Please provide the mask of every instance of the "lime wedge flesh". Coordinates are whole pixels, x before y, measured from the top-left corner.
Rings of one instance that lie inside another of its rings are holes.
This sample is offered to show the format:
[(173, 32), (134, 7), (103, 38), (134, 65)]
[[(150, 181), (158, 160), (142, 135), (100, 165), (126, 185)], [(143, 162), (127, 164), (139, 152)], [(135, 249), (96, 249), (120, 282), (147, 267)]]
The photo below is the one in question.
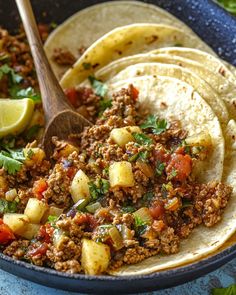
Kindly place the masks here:
[(0, 99), (0, 138), (10, 134), (15, 135), (21, 133), (26, 127), (29, 123), (33, 114), (34, 110), (34, 103), (31, 99), (27, 98), (23, 98), (25, 99), (16, 100), (10, 99)]

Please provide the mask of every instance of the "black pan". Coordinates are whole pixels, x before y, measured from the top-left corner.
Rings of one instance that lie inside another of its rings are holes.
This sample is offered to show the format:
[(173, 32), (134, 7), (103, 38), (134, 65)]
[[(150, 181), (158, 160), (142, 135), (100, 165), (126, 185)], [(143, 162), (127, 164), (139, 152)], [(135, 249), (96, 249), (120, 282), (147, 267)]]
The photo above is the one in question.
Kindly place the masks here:
[[(67, 274), (29, 264), (24, 262), (14, 260), (4, 255), (0, 254), (0, 267), (4, 270), (21, 277), (47, 286), (75, 292), (97, 293), (127, 293), (142, 292), (162, 289), (178, 285), (197, 278), (210, 272), (236, 257), (236, 245), (232, 245), (219, 253), (195, 263), (169, 270), (163, 271), (149, 275), (123, 277), (75, 275)], [(187, 24), (224, 59), (236, 66), (236, 20), (210, 1), (204, 0), (154, 0), (152, 1), (144, 1), (156, 4), (172, 13)], [(42, 23), (61, 22), (77, 11), (88, 6), (105, 1), (85, 0), (32, 0), (37, 19)], [(8, 0), (0, 0), (0, 25), (13, 31), (17, 28), (19, 19), (14, 1)]]

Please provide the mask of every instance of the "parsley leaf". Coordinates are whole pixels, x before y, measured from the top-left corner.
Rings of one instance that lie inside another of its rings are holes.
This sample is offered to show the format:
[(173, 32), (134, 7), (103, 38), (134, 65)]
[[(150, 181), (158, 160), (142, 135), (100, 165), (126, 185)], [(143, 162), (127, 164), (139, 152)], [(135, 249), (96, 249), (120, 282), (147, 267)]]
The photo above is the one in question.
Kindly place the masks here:
[(109, 188), (109, 181), (105, 179), (101, 178), (99, 178), (94, 182), (90, 182), (88, 183), (89, 187), (90, 194), (93, 200), (96, 200), (103, 197), (107, 192), (108, 194)]
[(99, 111), (98, 116), (101, 117), (101, 116), (106, 109), (111, 107), (112, 105), (112, 100), (108, 99), (106, 99), (102, 98), (99, 102)]
[(20, 170), (22, 165), (23, 164), (19, 161), (12, 158), (10, 154), (4, 151), (1, 151), (0, 154), (0, 167), (2, 167), (10, 174), (14, 174)]
[(21, 77), (23, 76), (21, 76), (16, 73), (15, 73), (14, 69), (13, 69), (6, 64), (5, 64), (0, 67), (0, 80), (2, 79), (4, 75), (8, 75), (8, 77), (9, 77), (12, 84), (17, 84), (21, 82), (23, 78)]
[(90, 82), (92, 87), (94, 90), (96, 95), (103, 97), (107, 94), (108, 88), (108, 86), (102, 82), (98, 80), (94, 77), (93, 76), (89, 76), (88, 78)]
[(151, 116), (148, 116), (145, 122), (140, 126), (142, 129), (146, 129), (151, 128), (153, 133), (158, 135), (165, 131), (168, 127), (167, 121), (165, 119), (159, 120), (159, 118), (158, 117), (154, 115), (149, 115)]
[(14, 201), (8, 201), (4, 199), (0, 199), (0, 213), (1, 215), (5, 213), (15, 213), (17, 211), (17, 207), (18, 203)]
[(165, 168), (165, 164), (159, 161), (158, 161), (156, 165), (156, 167), (155, 172), (157, 176), (161, 176), (162, 175)]
[(212, 290), (211, 294), (214, 295), (235, 295), (236, 293), (236, 284), (233, 284), (231, 285), (226, 288), (216, 288), (212, 289)]
[(133, 136), (136, 142), (142, 145), (149, 145), (153, 143), (152, 139), (145, 135), (146, 134), (138, 133), (132, 133)]
[(12, 90), (11, 89), (10, 93), (12, 97), (12, 98), (17, 99), (29, 98), (36, 102), (40, 102), (41, 100), (41, 95), (35, 92), (35, 90), (31, 87), (29, 87), (25, 89), (18, 89), (18, 92), (16, 87), (12, 89), (16, 92), (14, 94)]

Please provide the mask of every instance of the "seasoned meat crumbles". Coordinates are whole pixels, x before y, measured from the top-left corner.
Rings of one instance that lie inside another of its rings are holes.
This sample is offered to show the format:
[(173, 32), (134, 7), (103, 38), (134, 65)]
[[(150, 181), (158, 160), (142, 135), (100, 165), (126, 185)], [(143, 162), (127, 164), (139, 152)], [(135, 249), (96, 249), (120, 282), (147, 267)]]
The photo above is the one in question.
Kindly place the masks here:
[[(8, 162), (1, 163), (0, 176), (0, 249), (6, 255), (41, 266), (46, 266), (63, 272), (95, 274), (106, 273), (123, 265), (137, 263), (151, 256), (159, 254), (169, 255), (179, 252), (181, 247), (181, 240), (187, 238), (198, 225), (212, 227), (221, 220), (223, 212), (231, 195), (232, 188), (219, 182), (198, 183), (192, 173), (197, 163), (204, 160), (212, 150), (206, 140), (199, 143), (188, 145), (188, 135), (179, 121), (174, 120), (169, 122), (148, 113), (140, 108), (138, 100), (139, 92), (133, 85), (114, 94), (109, 98), (102, 94), (104, 85), (90, 76), (91, 88), (82, 87), (65, 89), (68, 99), (78, 112), (95, 124), (91, 127), (87, 127), (81, 134), (72, 134), (66, 142), (52, 137), (55, 148), (51, 161), (47, 160), (39, 141), (34, 140), (43, 129), (44, 121), (32, 59), (23, 33), (13, 36), (1, 28), (0, 33), (1, 48), (0, 59), (0, 91), (2, 97), (16, 95), (20, 96), (20, 90), (28, 91), (29, 96), (37, 102), (31, 125), (21, 137), (9, 137), (1, 139), (0, 144), (4, 151), (3, 156), (8, 157)], [(55, 57), (59, 63), (74, 63), (74, 57), (69, 53), (58, 50)], [(41, 31), (46, 34), (42, 26)]]
[[(35, 264), (51, 267), (61, 271), (80, 273), (86, 271), (86, 257), (81, 257), (84, 247), (93, 247), (88, 242), (99, 242), (109, 249), (109, 266), (101, 270), (114, 269), (124, 264), (132, 264), (159, 253), (170, 255), (179, 251), (182, 239), (188, 237), (197, 225), (201, 224), (210, 227), (219, 222), (231, 194), (231, 188), (221, 183), (198, 184), (191, 177), (192, 169), (201, 156), (202, 149), (194, 149), (186, 144), (185, 139), (187, 135), (180, 127), (180, 122), (167, 122), (159, 120), (154, 116), (148, 116), (143, 121), (133, 86), (123, 89), (113, 96), (111, 107), (106, 109), (93, 126), (85, 129), (83, 133), (72, 137), (70, 142), (62, 142), (54, 137), (55, 151), (53, 158), (55, 162), (49, 169), (49, 163), (36, 155), (44, 152), (39, 148), (32, 148), (33, 155), (30, 162), (23, 162), (17, 181), (11, 183), (11, 177), (4, 169), (1, 178), (5, 185), (2, 189), (6, 196), (13, 188), (17, 191), (12, 201), (20, 208), (25, 207), (20, 210), (28, 218), (27, 231), (16, 230), (13, 234), (8, 226), (3, 223), (5, 236), (0, 236), (4, 253), (18, 259), (23, 259)], [(48, 169), (40, 168), (37, 174), (37, 160)], [(25, 191), (24, 186), (31, 186)], [(157, 124), (152, 126), (153, 121)]]

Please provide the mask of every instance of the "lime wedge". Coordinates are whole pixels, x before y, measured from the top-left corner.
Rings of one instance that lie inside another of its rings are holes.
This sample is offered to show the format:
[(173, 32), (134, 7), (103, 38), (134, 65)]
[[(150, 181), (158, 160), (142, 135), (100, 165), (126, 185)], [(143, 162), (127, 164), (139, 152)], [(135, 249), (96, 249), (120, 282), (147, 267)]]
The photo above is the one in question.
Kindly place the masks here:
[(31, 99), (27, 98), (23, 98), (25, 99), (16, 100), (10, 99), (0, 99), (0, 138), (7, 135), (11, 134), (15, 135), (18, 134), (23, 131), (29, 122), (33, 114), (34, 108), (34, 103)]

